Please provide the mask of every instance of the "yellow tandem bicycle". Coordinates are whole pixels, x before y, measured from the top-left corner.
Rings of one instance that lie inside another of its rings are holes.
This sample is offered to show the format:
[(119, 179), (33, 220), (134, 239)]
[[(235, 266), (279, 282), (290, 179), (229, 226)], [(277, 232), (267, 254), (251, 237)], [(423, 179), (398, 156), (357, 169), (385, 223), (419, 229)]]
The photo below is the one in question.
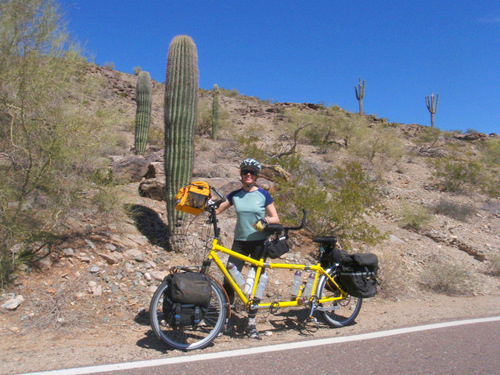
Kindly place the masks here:
[[(350, 295), (341, 288), (339, 280), (341, 264), (336, 263), (323, 266), (319, 261), (315, 264), (297, 264), (268, 262), (265, 255), (259, 260), (244, 256), (220, 245), (218, 240), (220, 232), (215, 210), (224, 200), (221, 194), (212, 188), (222, 198), (218, 200), (208, 200), (207, 208), (214, 235), (211, 246), (201, 266), (180, 266), (171, 268), (171, 272), (193, 272), (209, 275), (211, 294), (209, 304), (202, 308), (190, 305), (183, 305), (181, 310), (172, 308), (169, 298), (167, 277), (156, 290), (150, 304), (149, 314), (151, 327), (157, 337), (172, 348), (186, 351), (204, 348), (210, 344), (219, 336), (231, 314), (231, 304), (219, 280), (210, 274), (210, 266), (214, 263), (228, 281), (235, 292), (235, 298), (239, 298), (247, 311), (268, 309), (272, 314), (283, 308), (300, 308), (309, 309), (309, 319), (314, 319), (315, 312), (320, 312), (327, 324), (333, 327), (342, 327), (353, 323), (360, 311), (362, 304), (362, 299)], [(296, 296), (281, 296), (279, 300), (268, 301), (255, 298), (260, 279), (266, 269), (280, 269), (305, 271), (309, 273), (309, 288), (305, 287), (307, 283), (302, 281)], [(225, 254), (243, 260), (246, 266), (255, 268), (255, 279), (251, 291), (244, 292), (221, 259), (219, 254)], [(280, 224), (270, 225), (267, 231), (270, 235), (282, 232), (288, 239), (288, 231), (301, 229), (305, 225), (306, 215), (305, 210), (301, 224), (294, 227), (284, 227)], [(319, 237), (314, 239), (322, 249), (335, 247), (336, 237)], [(180, 322), (178, 318), (183, 313), (192, 316), (187, 322)], [(311, 291), (305, 295), (306, 288)]]

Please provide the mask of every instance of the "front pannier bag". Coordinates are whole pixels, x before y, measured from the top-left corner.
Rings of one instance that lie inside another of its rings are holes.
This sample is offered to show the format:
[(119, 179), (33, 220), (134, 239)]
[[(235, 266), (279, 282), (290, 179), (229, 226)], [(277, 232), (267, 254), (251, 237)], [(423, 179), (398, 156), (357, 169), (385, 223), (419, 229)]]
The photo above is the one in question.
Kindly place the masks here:
[(175, 209), (195, 215), (199, 215), (206, 208), (208, 200), (211, 194), (210, 187), (207, 182), (201, 181), (195, 181), (184, 187), (179, 190), (175, 198)]
[(377, 283), (378, 259), (376, 255), (371, 253), (357, 253), (355, 254), (351, 254), (347, 257), (343, 257), (343, 261), (340, 274), (340, 286), (349, 294), (355, 297), (362, 298), (369, 298), (374, 296), (377, 292)]
[(209, 304), (211, 296), (211, 277), (205, 274), (193, 272), (187, 272), (183, 273), (173, 273), (166, 277), (169, 285), (167, 289), (167, 293), (172, 302), (176, 303), (187, 304), (202, 305), (206, 306)]
[(191, 272), (175, 273), (168, 275), (166, 279), (168, 285), (164, 296), (163, 309), (167, 322), (173, 326), (178, 327), (196, 325), (202, 321), (208, 309), (211, 297), (211, 280), (209, 276), (204, 274)]

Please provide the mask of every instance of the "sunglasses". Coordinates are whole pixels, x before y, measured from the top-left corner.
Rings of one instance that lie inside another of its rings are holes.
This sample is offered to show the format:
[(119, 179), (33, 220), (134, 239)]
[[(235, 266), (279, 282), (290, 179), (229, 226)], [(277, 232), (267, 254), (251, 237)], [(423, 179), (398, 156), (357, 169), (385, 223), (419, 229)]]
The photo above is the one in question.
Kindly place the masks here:
[(249, 173), (253, 176), (256, 176), (257, 174), (258, 173), (254, 170), (245, 169), (240, 172), (242, 173), (240, 174), (245, 175)]

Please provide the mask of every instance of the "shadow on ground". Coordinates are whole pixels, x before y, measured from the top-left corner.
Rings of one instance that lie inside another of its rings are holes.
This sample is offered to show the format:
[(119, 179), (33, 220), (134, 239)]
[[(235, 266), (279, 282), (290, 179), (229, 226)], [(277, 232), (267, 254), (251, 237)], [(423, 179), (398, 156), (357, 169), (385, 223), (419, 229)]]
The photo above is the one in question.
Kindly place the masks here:
[(151, 244), (159, 246), (167, 250), (170, 250), (169, 245), (169, 234), (168, 227), (161, 218), (158, 213), (146, 206), (134, 204), (128, 204), (126, 207), (129, 217), (133, 220), (135, 225), (140, 232), (148, 239)]

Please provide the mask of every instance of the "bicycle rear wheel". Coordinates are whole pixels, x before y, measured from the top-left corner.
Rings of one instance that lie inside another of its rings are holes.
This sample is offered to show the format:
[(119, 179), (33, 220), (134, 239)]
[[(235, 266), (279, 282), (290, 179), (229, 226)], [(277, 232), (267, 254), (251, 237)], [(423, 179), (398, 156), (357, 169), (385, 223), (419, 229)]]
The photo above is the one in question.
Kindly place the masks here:
[[(326, 303), (320, 304), (317, 310), (321, 311), (324, 318), (329, 325), (335, 327), (342, 327), (352, 324), (358, 315), (362, 305), (362, 298), (358, 298), (347, 294), (346, 298)], [(331, 297), (337, 297), (341, 296), (341, 292), (326, 276), (322, 276), (318, 284), (317, 295), (319, 299)], [(338, 284), (338, 277), (335, 269), (330, 269), (326, 271)]]
[(195, 325), (187, 325), (183, 326), (177, 325), (173, 322), (167, 311), (163, 311), (165, 294), (169, 286), (164, 280), (154, 294), (150, 304), (149, 314), (151, 327), (158, 338), (174, 349), (185, 350), (190, 350), (201, 349), (209, 345), (223, 328), (227, 315), (227, 303), (225, 295), (220, 286), (213, 280), (211, 284), (211, 301), (206, 312), (204, 313), (202, 321)]

